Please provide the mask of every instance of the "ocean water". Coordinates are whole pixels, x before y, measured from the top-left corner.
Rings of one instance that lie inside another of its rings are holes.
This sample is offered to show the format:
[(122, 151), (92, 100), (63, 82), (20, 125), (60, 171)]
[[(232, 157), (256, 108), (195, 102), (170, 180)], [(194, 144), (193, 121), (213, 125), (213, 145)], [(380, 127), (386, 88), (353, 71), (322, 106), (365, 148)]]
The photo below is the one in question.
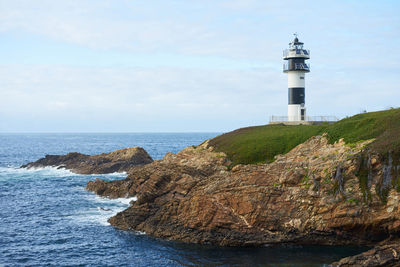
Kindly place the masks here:
[(127, 207), (134, 198), (110, 200), (102, 198), (84, 190), (86, 183), (99, 177), (103, 179), (123, 179), (126, 174), (90, 175), (78, 175), (65, 170), (58, 170), (54, 168), (46, 168), (33, 170), (19, 169), (20, 165), (36, 160), (48, 154), (64, 154), (74, 151), (89, 154), (96, 154), (133, 146), (143, 146), (154, 159), (161, 159), (166, 152), (177, 152), (187, 146), (196, 145), (209, 138), (216, 136), (216, 133), (157, 133), (141, 134), (0, 134), (0, 266), (205, 266), (323, 266), (342, 257), (359, 253), (366, 248), (354, 247), (288, 246), (284, 247), (248, 248), (220, 248), (209, 246), (192, 245), (156, 239), (139, 232), (128, 232), (115, 229), (107, 223), (107, 219)]

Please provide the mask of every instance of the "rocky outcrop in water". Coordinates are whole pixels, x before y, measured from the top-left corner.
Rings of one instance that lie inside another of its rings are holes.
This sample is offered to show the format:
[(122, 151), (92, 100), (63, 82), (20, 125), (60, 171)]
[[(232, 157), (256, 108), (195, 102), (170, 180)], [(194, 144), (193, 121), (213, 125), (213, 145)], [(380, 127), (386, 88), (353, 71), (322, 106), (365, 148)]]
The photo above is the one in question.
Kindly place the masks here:
[(110, 153), (105, 153), (92, 156), (74, 152), (66, 155), (47, 155), (43, 158), (20, 167), (25, 168), (35, 168), (51, 166), (67, 169), (80, 174), (101, 174), (117, 172), (127, 172), (134, 166), (147, 164), (153, 162), (152, 158), (149, 155), (142, 147), (133, 147), (114, 151)]
[(369, 141), (350, 146), (341, 141), (330, 145), (325, 136), (315, 136), (286, 154), (276, 156), (275, 161), (269, 164), (231, 166), (224, 153), (216, 153), (206, 143), (197, 147), (189, 147), (176, 154), (167, 154), (162, 160), (143, 166), (132, 169), (127, 178), (119, 181), (109, 181), (97, 180), (88, 183), (87, 189), (111, 198), (136, 196), (137, 200), (129, 208), (108, 220), (113, 226), (126, 230), (141, 231), (156, 237), (187, 242), (225, 246), (255, 246), (287, 243), (331, 245), (374, 245), (388, 238), (395, 239), (389, 244), (383, 244), (366, 253), (344, 259), (336, 264), (340, 266), (357, 266), (361, 263), (367, 266), (377, 266), (381, 263), (399, 264), (398, 257), (398, 249), (400, 230), (400, 195), (398, 185), (399, 166), (393, 163), (390, 154), (385, 159), (374, 153), (365, 154), (364, 147)]
[(359, 266), (368, 267), (374, 267), (378, 266), (387, 267), (391, 267), (400, 266), (400, 243), (399, 239), (394, 241), (388, 241), (383, 243), (376, 246), (372, 249), (358, 255), (353, 256), (344, 258), (339, 261), (332, 264), (332, 266), (337, 267)]
[(312, 138), (286, 154), (277, 156), (273, 163), (256, 165), (238, 165), (230, 169), (230, 162), (223, 153), (214, 153), (212, 148), (204, 144), (196, 148), (190, 147), (176, 154), (167, 154), (164, 159), (147, 165), (132, 169), (128, 177), (120, 181), (106, 181), (98, 180), (88, 183), (87, 189), (112, 198), (130, 196), (137, 196), (138, 200), (126, 210), (109, 219), (111, 224), (121, 229), (143, 231), (153, 236), (187, 242), (228, 246), (279, 244), (283, 243), (341, 245), (351, 244), (372, 245), (391, 236), (398, 236), (400, 232), (400, 193), (392, 188), (388, 191), (384, 202), (378, 190), (384, 182), (385, 176), (383, 171), (386, 165), (377, 158), (372, 156), (369, 174), (366, 179), (360, 174), (363, 160), (360, 153), (367, 142), (351, 147), (341, 142), (330, 145), (325, 137), (320, 136)]

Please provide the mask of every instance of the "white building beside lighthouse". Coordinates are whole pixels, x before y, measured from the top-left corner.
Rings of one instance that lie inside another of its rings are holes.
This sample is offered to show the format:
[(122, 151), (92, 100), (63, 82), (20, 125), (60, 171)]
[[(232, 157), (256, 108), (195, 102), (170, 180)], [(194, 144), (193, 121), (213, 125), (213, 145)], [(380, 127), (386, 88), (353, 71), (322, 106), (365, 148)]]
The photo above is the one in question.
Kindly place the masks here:
[(303, 44), (296, 36), (293, 41), (289, 44), (289, 48), (283, 51), (283, 59), (286, 61), (283, 66), (283, 72), (288, 74), (288, 120), (293, 122), (298, 121), (306, 121), (305, 94), (305, 74), (309, 72), (310, 70), (309, 64), (304, 62), (310, 58), (310, 51), (303, 48)]

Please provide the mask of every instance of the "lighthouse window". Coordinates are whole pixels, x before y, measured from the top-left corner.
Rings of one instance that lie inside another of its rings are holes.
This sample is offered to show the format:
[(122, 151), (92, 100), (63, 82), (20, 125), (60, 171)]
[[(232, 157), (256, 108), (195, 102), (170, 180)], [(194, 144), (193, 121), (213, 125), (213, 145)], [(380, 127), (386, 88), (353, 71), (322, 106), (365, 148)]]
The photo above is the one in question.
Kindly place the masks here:
[(304, 80), (304, 77), (301, 77), (299, 78)]

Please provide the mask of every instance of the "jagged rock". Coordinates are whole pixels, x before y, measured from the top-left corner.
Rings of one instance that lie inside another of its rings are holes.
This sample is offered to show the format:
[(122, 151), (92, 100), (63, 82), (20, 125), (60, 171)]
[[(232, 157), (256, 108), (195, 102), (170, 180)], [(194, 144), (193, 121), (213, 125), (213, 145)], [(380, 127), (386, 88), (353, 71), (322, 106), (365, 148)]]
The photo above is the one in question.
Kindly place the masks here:
[(332, 263), (332, 266), (337, 267), (356, 267), (360, 266), (367, 267), (375, 267), (379, 266), (384, 267), (391, 267), (400, 266), (400, 240), (399, 239), (389, 242), (385, 242), (382, 244), (376, 246), (370, 250), (360, 254), (353, 256), (344, 258), (337, 262)]
[(211, 244), (225, 246), (253, 246), (282, 243), (338, 245), (373, 245), (391, 236), (400, 236), (400, 209), (399, 205), (400, 193), (393, 189), (389, 189), (387, 201), (382, 201), (379, 191), (374, 189), (382, 179), (374, 176), (384, 175), (379, 169), (385, 164), (377, 163), (369, 167), (371, 176), (365, 185), (357, 175), (362, 165), (360, 154), (364, 147), (369, 141), (350, 147), (342, 141), (329, 145), (326, 136), (315, 136), (284, 155), (279, 155), (273, 163), (267, 164), (237, 166), (230, 170), (230, 162), (224, 153), (215, 153), (206, 143), (196, 148), (189, 147), (176, 154), (169, 153), (162, 160), (132, 169), (125, 180), (107, 182), (100, 180), (88, 183), (87, 188), (103, 196), (115, 197), (128, 196), (137, 196), (138, 200), (127, 209), (110, 218), (109, 222), (120, 229), (142, 231), (150, 235), (162, 238), (194, 243)]
[(76, 173), (83, 174), (99, 174), (108, 173), (129, 171), (133, 166), (147, 164), (153, 162), (152, 158), (148, 154), (142, 147), (132, 147), (114, 151), (110, 153), (105, 153), (91, 156), (75, 152), (64, 155), (47, 155), (43, 158), (25, 165), (21, 166), (21, 168), (34, 168), (51, 166), (68, 169)]

